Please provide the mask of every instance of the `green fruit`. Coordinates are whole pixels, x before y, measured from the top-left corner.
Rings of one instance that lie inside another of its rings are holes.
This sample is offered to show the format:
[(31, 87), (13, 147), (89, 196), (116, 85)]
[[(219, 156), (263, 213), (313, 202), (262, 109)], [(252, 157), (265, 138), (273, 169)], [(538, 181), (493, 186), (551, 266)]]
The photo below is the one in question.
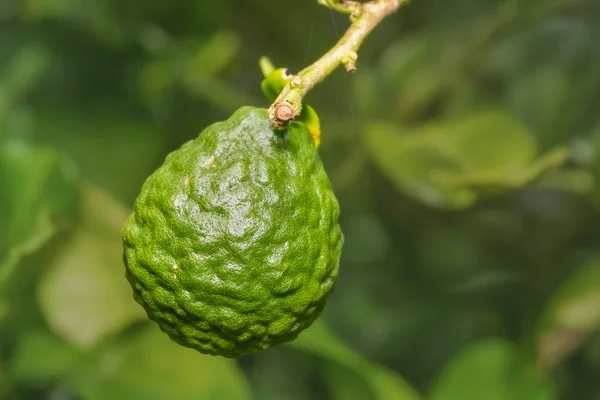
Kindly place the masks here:
[(135, 299), (144, 307), (149, 317), (176, 342), (204, 353), (232, 357), (250, 353), (292, 340), (320, 314), (336, 280), (343, 238), (338, 222), (339, 206), (310, 135), (304, 124), (292, 122), (284, 133), (274, 131), (266, 110), (243, 106), (227, 120), (208, 127), (199, 136), (168, 156), (162, 166), (146, 180), (123, 231), (124, 255), (127, 277), (133, 287)]

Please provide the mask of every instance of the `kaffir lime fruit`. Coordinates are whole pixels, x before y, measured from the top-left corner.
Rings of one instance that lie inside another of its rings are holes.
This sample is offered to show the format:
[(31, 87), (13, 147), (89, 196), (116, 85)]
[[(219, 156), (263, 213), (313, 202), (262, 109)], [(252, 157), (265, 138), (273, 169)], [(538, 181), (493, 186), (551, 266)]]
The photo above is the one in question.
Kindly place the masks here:
[(294, 122), (282, 133), (274, 131), (266, 110), (243, 106), (227, 120), (208, 127), (199, 136), (168, 156), (162, 166), (147, 179), (123, 230), (124, 256), (127, 277), (133, 287), (135, 299), (142, 305), (151, 319), (176, 342), (204, 353), (232, 357), (250, 353), (292, 340), (317, 318), (332, 290), (337, 276), (343, 237), (338, 223), (339, 206), (310, 135), (304, 125)]

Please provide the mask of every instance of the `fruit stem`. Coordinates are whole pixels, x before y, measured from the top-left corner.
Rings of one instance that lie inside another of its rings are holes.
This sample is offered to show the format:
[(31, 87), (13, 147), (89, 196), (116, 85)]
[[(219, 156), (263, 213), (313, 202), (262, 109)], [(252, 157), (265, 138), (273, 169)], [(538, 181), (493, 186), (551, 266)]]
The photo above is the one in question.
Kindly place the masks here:
[(302, 107), (302, 100), (310, 90), (333, 72), (340, 64), (344, 64), (347, 71), (352, 72), (356, 69), (357, 52), (363, 41), (376, 26), (387, 16), (395, 12), (401, 4), (408, 0), (373, 0), (366, 3), (362, 3), (354, 1), (342, 1), (341, 4), (350, 15), (351, 25), (335, 46), (314, 63), (298, 73), (282, 91), (269, 109), (269, 115), (276, 128), (285, 128), (288, 122), (300, 114)]

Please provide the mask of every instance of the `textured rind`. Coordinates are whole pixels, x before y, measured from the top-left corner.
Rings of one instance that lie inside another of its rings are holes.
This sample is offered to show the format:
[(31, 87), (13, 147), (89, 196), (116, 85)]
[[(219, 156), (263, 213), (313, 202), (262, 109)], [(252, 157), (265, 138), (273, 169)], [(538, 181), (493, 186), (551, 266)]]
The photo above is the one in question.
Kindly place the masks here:
[(176, 342), (204, 353), (233, 357), (258, 351), (293, 339), (317, 318), (332, 290), (337, 276), (343, 236), (338, 224), (339, 206), (309, 134), (304, 125), (292, 123), (282, 136), (273, 130), (266, 110), (243, 106), (227, 120), (209, 126), (199, 136), (168, 156), (162, 166), (147, 179), (123, 230), (124, 256), (126, 275), (134, 290), (134, 297), (144, 308), (151, 319)]

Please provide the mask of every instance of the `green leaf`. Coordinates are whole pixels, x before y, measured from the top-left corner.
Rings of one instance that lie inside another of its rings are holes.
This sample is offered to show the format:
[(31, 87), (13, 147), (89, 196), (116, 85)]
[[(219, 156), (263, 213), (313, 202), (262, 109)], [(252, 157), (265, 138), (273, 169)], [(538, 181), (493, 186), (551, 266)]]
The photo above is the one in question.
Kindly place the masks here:
[(240, 50), (241, 41), (237, 35), (230, 31), (218, 31), (206, 41), (184, 45), (174, 40), (175, 46), (162, 57), (150, 61), (142, 68), (138, 76), (138, 86), (144, 100), (152, 106), (160, 108), (164, 107), (168, 92), (174, 89), (183, 88), (192, 95), (202, 97), (214, 104), (228, 110), (232, 107), (252, 103), (251, 99), (246, 96), (217, 76), (225, 68), (231, 64)]
[(171, 340), (155, 324), (140, 330), (118, 342), (113, 346), (99, 353), (99, 357), (69, 379), (72, 389), (84, 400), (232, 400), (242, 400), (251, 398), (248, 385), (234, 361), (223, 358), (203, 355), (191, 349), (180, 346)]
[(346, 13), (350, 13), (351, 11), (350, 7), (345, 5), (344, 5), (342, 0), (317, 0), (317, 3), (324, 6), (335, 10), (341, 12)]
[(561, 284), (548, 303), (546, 310), (540, 321), (540, 330), (545, 331), (556, 329), (562, 329), (584, 333), (600, 328), (600, 307), (593, 306), (600, 304), (600, 258), (594, 258), (577, 270)]
[(47, 150), (41, 150), (37, 151), (22, 143), (13, 142), (0, 145), (0, 164), (2, 187), (7, 189), (2, 191), (0, 200), (1, 204), (0, 211), (3, 215), (3, 235), (0, 242), (0, 260), (7, 260), (7, 254), (13, 246), (26, 240), (30, 234), (38, 219), (38, 210), (43, 207), (40, 203), (44, 189), (45, 184), (49, 177), (49, 173), (56, 164), (57, 157), (54, 152)]
[(477, 197), (475, 193), (467, 188), (449, 188), (438, 184), (431, 179), (431, 172), (443, 168), (448, 169), (458, 169), (454, 162), (436, 148), (436, 141), (432, 138), (418, 133), (410, 132), (404, 135), (396, 135), (396, 128), (388, 125), (372, 125), (367, 134), (367, 147), (373, 160), (382, 173), (395, 184), (398, 189), (426, 204), (437, 207), (450, 208), (460, 208), (467, 207), (474, 203)]
[(512, 344), (499, 340), (484, 340), (470, 346), (455, 356), (443, 370), (434, 383), (429, 399), (434, 400), (535, 400), (551, 400), (557, 398), (552, 384), (548, 381), (543, 379), (532, 363), (522, 356)]
[(0, 193), (0, 219), (3, 225), (0, 235), (0, 293), (22, 258), (35, 252), (57, 232), (56, 221), (66, 221), (77, 199), (76, 195), (78, 187), (75, 174), (69, 165), (64, 163), (54, 151), (40, 147), (34, 147), (23, 141), (12, 139), (0, 143), (0, 185), (3, 189)]
[(438, 122), (416, 129), (399, 129), (386, 125), (372, 125), (367, 134), (367, 145), (375, 163), (387, 177), (395, 183), (399, 189), (429, 205), (446, 208), (462, 208), (472, 205), (478, 197), (491, 195), (527, 185), (545, 172), (562, 164), (568, 155), (565, 148), (556, 148), (536, 159), (536, 141), (522, 124), (505, 112), (491, 110), (452, 120)]
[(317, 0), (317, 3), (324, 6), (332, 8), (340, 4), (340, 0)]
[[(262, 71), (268, 73), (261, 83), (261, 89), (268, 100), (272, 102), (276, 100), (280, 93), (291, 80), (293, 76), (287, 75), (287, 68), (281, 68), (275, 69), (268, 58), (263, 57), (260, 62)], [(320, 145), (320, 139), (321, 133), (320, 124), (320, 120), (314, 108), (308, 105), (304, 105), (300, 114), (295, 120), (305, 124), (311, 135), (317, 149)]]
[[(19, 243), (13, 244), (7, 254), (0, 262), (0, 294), (2, 291), (2, 286), (7, 283), (22, 259), (28, 255), (32, 254), (44, 245), (49, 239), (53, 237), (56, 232), (55, 228), (50, 220), (50, 216), (47, 210), (41, 210), (39, 213), (35, 222), (31, 227), (29, 236)], [(3, 313), (0, 311), (0, 320)]]
[(596, 181), (595, 180), (593, 174), (585, 170), (571, 168), (567, 169), (566, 168), (557, 170), (540, 179), (536, 184), (536, 187), (581, 195), (585, 195), (589, 194), (594, 190)]
[(134, 321), (145, 319), (145, 315), (142, 309), (133, 299), (131, 289), (124, 276), (122, 257), (121, 228), (128, 214), (128, 210), (98, 189), (90, 187), (84, 191), (82, 221), (68, 242), (55, 259), (38, 287), (37, 296), (41, 309), (52, 330), (60, 337), (80, 349), (90, 349), (106, 335), (116, 333)]
[(297, 120), (305, 125), (309, 131), (313, 139), (316, 148), (319, 148), (321, 140), (321, 133), (320, 120), (316, 112), (312, 107), (308, 105), (304, 105), (300, 115)]
[(267, 77), (269, 74), (275, 70), (275, 68), (272, 62), (268, 57), (264, 56), (260, 58), (259, 62), (259, 66), (263, 75), (263, 77)]
[(272, 71), (265, 77), (261, 83), (261, 88), (264, 94), (267, 98), (271, 102), (275, 100), (284, 88), (291, 80), (293, 76), (287, 75), (287, 68), (279, 68)]
[(81, 358), (81, 354), (76, 350), (49, 333), (44, 331), (26, 333), (21, 337), (10, 360), (10, 365), (9, 365), (11, 376), (19, 382), (24, 383), (36, 387), (45, 385), (62, 378), (75, 369)]
[(598, 331), (600, 327), (600, 257), (590, 260), (576, 271), (562, 283), (549, 300), (538, 322), (536, 343), (538, 347), (538, 356), (541, 364), (550, 369), (569, 355), (580, 346), (590, 333)]
[(366, 380), (370, 387), (373, 395), (373, 399), (382, 400), (392, 399), (397, 400), (416, 400), (420, 397), (413, 387), (397, 373), (385, 367), (371, 363), (349, 348), (321, 321), (316, 321), (311, 327), (299, 335), (295, 341), (290, 343), (291, 346), (329, 360), (355, 372)]

